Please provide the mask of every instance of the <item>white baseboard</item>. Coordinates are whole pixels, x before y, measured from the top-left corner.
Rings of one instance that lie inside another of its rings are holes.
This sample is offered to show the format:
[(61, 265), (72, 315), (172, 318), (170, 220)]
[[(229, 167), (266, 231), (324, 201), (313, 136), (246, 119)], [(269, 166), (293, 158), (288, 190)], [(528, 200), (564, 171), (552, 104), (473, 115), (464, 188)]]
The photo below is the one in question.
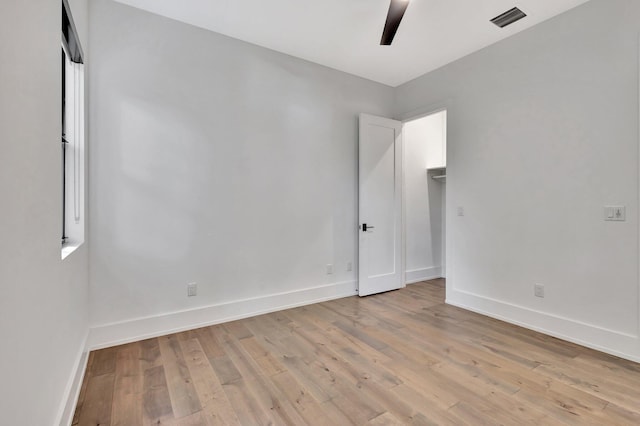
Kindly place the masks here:
[(348, 281), (309, 288), (262, 296), (160, 315), (136, 319), (94, 327), (90, 329), (87, 348), (93, 350), (132, 342), (145, 339), (226, 322), (291, 308), (349, 296), (357, 294), (355, 281)]
[(463, 291), (447, 288), (447, 294), (446, 303), (455, 306), (497, 319), (596, 350), (636, 362), (640, 362), (640, 340), (637, 335), (611, 330), (594, 325), (525, 307)]
[(442, 268), (437, 266), (432, 267), (424, 268), (419, 269), (409, 270), (405, 272), (405, 284), (413, 284), (415, 283), (442, 277)]
[(66, 426), (71, 425), (82, 385), (82, 383), (87, 365), (88, 357), (88, 350), (86, 349), (89, 333), (87, 332), (81, 346), (75, 361), (74, 368), (66, 386), (64, 394), (55, 425)]

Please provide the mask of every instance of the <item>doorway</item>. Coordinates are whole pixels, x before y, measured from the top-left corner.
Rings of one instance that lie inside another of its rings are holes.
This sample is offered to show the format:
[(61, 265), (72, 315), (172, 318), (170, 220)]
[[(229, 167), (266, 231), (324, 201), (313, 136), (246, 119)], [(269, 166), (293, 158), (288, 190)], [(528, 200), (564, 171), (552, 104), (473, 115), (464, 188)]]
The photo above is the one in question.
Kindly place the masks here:
[(433, 279), (446, 277), (446, 237), (446, 210), (447, 110), (443, 109), (403, 122), (404, 218), (403, 222), (405, 247), (405, 285)]
[(445, 235), (447, 110), (441, 109), (402, 122), (366, 114), (360, 114), (359, 167), (359, 230), (358, 295), (363, 296), (397, 289), (409, 284), (445, 277)]

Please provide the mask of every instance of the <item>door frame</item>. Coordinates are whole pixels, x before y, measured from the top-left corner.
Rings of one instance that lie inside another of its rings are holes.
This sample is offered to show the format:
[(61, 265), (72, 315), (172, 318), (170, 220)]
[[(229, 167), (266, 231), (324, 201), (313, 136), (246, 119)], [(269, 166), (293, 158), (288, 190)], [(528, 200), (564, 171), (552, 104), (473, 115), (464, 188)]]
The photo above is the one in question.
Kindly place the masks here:
[[(405, 145), (404, 134), (400, 139), (401, 165), (401, 255), (401, 281), (402, 287), (406, 287), (406, 189)], [(443, 111), (447, 111), (447, 139), (449, 139), (450, 131), (450, 124), (449, 114), (452, 109), (453, 103), (452, 99), (446, 99), (400, 114), (392, 119), (401, 122), (403, 126), (407, 122), (419, 119)], [(448, 232), (443, 235), (447, 252), (445, 256), (447, 276), (447, 288), (452, 288), (453, 284), (453, 265), (449, 254), (453, 251), (452, 242), (447, 238)], [(356, 258), (359, 259), (360, 220), (359, 213), (360, 202), (358, 193), (358, 208), (356, 220)], [(360, 261), (356, 262), (357, 267), (355, 271), (356, 293), (357, 295), (360, 286), (359, 277)], [(359, 189), (359, 136), (358, 139), (358, 147), (356, 181)], [(358, 114), (358, 126), (360, 126), (359, 122), (360, 116)], [(450, 145), (447, 142), (447, 151)], [(447, 196), (447, 205), (450, 199)], [(445, 211), (450, 210), (445, 207)], [(368, 115), (372, 114), (363, 113)]]
[[(449, 113), (451, 110), (452, 102), (449, 98), (402, 114), (396, 119), (402, 123), (404, 128), (405, 123), (429, 116), (443, 111), (447, 111), (446, 129), (447, 133), (447, 139), (449, 139)], [(404, 136), (401, 141), (401, 153), (402, 157), (401, 168), (401, 190), (402, 204), (401, 211), (402, 255), (402, 281), (403, 287), (406, 287), (406, 216), (406, 184), (405, 151)], [(445, 233), (442, 237), (445, 242), (446, 252), (450, 251), (449, 247), (450, 245)], [(453, 275), (451, 265), (446, 265), (447, 276)], [(445, 255), (445, 261), (451, 258), (447, 255)], [(447, 142), (447, 152), (449, 145)], [(445, 206), (445, 211), (449, 210)]]

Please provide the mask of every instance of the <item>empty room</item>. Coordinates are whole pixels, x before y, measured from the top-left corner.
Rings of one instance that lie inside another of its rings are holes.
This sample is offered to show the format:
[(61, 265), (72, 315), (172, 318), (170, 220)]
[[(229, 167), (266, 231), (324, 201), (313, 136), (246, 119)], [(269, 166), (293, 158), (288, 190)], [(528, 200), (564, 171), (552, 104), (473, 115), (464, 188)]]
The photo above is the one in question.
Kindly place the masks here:
[(640, 425), (640, 2), (632, 0), (1, 0), (0, 126), (2, 130), (0, 288), (0, 426), (265, 425)]

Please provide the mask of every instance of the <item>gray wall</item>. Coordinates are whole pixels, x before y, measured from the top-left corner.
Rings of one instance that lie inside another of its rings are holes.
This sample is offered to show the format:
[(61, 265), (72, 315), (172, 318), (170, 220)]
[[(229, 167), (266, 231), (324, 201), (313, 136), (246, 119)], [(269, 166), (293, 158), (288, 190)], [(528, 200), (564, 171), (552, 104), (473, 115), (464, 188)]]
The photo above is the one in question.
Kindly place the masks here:
[[(393, 89), (388, 87), (106, 0), (95, 0), (91, 12), (92, 66), (92, 151), (90, 163), (91, 221), (91, 322), (96, 326), (210, 305), (346, 282), (355, 290), (357, 182), (357, 114), (361, 112), (390, 116), (393, 104)], [(198, 282), (199, 294), (194, 298), (186, 298), (186, 283)], [(326, 264), (334, 264), (334, 275), (326, 275)], [(347, 262), (354, 262), (354, 271), (347, 271)]]
[[(88, 282), (87, 243), (63, 261), (61, 257), (61, 182), (60, 151), (61, 121), (60, 114), (61, 80), (60, 59), (61, 9), (60, 0), (2, 1), (0, 12), (3, 22), (0, 28), (0, 54), (3, 59), (0, 68), (0, 128), (2, 132), (2, 166), (0, 170), (0, 198), (2, 202), (2, 241), (0, 248), (0, 338), (2, 350), (0, 397), (1, 424), (9, 425), (49, 425), (60, 415), (70, 381), (74, 374), (88, 329)], [(71, 1), (86, 52), (86, 5), (81, 1)]]
[[(638, 328), (638, 46), (640, 2), (629, 0), (594, 0), (575, 9), (399, 87), (396, 92), (396, 115), (401, 118), (430, 105), (449, 104), (449, 122), (447, 188), (447, 301), (629, 357), (640, 359)], [(627, 222), (603, 222), (604, 205), (627, 205)], [(546, 285), (546, 298), (534, 298), (534, 282)], [(465, 216), (456, 216), (456, 207), (464, 206)]]

